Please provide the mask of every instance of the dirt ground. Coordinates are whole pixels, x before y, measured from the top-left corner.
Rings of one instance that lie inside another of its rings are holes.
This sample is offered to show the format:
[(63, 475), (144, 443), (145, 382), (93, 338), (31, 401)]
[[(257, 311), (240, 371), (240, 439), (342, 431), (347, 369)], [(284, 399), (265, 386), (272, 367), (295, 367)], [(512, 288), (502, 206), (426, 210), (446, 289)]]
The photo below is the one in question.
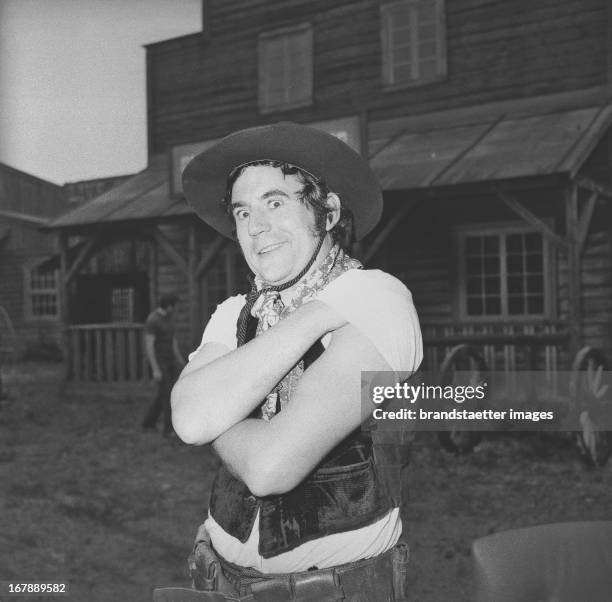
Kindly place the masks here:
[[(121, 394), (112, 400), (90, 397), (77, 399), (62, 394), (61, 365), (28, 363), (3, 366), (2, 371), (9, 398), (0, 403), (0, 580), (68, 582), (70, 595), (63, 598), (81, 602), (150, 601), (153, 587), (189, 584), (184, 563), (196, 528), (203, 516), (217, 460), (208, 448), (193, 448), (164, 438), (159, 434), (141, 432), (139, 427), (146, 403)], [(412, 600), (423, 602), (461, 602), (471, 600), (471, 542), (478, 537), (501, 530), (555, 521), (612, 519), (612, 465), (599, 469), (586, 469), (573, 446), (561, 439), (536, 435), (488, 437), (471, 456), (455, 457), (442, 450), (431, 434), (420, 434), (413, 447), (412, 460), (404, 472), (405, 503), (402, 510), (412, 558), (410, 575)]]

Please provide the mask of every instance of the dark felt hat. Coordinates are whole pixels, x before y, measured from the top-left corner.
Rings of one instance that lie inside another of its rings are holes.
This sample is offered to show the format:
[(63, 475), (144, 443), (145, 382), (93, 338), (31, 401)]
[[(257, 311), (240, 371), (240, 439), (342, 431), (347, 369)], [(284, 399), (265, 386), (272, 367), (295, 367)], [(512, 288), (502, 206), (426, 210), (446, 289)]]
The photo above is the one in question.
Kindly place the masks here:
[(330, 190), (338, 194), (343, 202), (353, 213), (355, 239), (360, 240), (378, 223), (382, 210), (382, 194), (378, 183), (367, 161), (350, 147), (333, 135), (311, 127), (288, 122), (244, 129), (229, 135), (191, 160), (183, 172), (183, 190), (188, 202), (200, 218), (222, 234), (231, 237), (233, 226), (222, 205), (222, 200), (225, 194), (228, 175), (235, 167), (259, 160), (271, 160), (289, 163), (325, 180)]

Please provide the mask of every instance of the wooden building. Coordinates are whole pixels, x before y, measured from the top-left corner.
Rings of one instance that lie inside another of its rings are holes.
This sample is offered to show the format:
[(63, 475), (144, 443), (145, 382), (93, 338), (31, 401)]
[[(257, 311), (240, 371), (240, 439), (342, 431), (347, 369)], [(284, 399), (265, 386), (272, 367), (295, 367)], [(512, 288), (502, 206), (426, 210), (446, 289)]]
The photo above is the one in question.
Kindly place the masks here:
[(0, 163), (0, 308), (0, 361), (5, 355), (18, 356), (32, 347), (56, 349), (61, 326), (57, 301), (57, 279), (53, 270), (38, 269), (40, 265), (54, 253), (55, 241), (40, 230), (50, 219), (67, 210), (67, 205), (62, 187)]
[(57, 356), (63, 328), (60, 314), (57, 240), (43, 230), (50, 220), (106, 189), (121, 182), (126, 176), (58, 185), (0, 163), (0, 361), (4, 356), (19, 357), (25, 353), (35, 355)]
[[(491, 366), (564, 368), (582, 345), (590, 344), (612, 353), (612, 240), (610, 127), (612, 123), (612, 5), (606, 0), (333, 0), (287, 0), (281, 1), (203, 0), (203, 32), (147, 46), (147, 79), (149, 166), (143, 173), (53, 223), (63, 246), (64, 316), (67, 323), (72, 378), (90, 380), (142, 379), (146, 374), (139, 342), (142, 319), (160, 293), (175, 291), (183, 298), (178, 317), (180, 338), (185, 351), (194, 346), (215, 303), (240, 287), (244, 270), (235, 246), (217, 236), (191, 214), (181, 195), (180, 174), (189, 158), (221, 137), (243, 127), (286, 120), (315, 125), (339, 135), (366, 156), (381, 180), (385, 201), (384, 220), (357, 250), (368, 265), (396, 273), (412, 290), (425, 335), (428, 365), (433, 368), (453, 341), (475, 341), (483, 345)], [(69, 251), (77, 240), (86, 241), (72, 260)]]

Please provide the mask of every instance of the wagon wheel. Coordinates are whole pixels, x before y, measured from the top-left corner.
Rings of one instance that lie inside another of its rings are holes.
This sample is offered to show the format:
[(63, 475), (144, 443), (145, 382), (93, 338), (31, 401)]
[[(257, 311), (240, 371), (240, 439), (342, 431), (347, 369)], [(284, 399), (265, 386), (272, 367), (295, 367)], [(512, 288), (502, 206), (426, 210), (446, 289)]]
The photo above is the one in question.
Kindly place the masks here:
[(585, 460), (592, 466), (603, 466), (612, 453), (612, 433), (598, 428), (598, 421), (612, 403), (608, 389), (608, 385), (602, 383), (603, 372), (608, 368), (605, 356), (601, 351), (587, 345), (581, 349), (574, 358), (571, 369), (571, 377), (569, 386), (570, 402), (578, 419), (580, 429), (576, 434), (578, 445)]
[[(440, 382), (442, 386), (463, 384), (475, 386), (485, 381), (488, 368), (485, 361), (480, 352), (475, 346), (467, 344), (460, 344), (451, 349), (445, 357), (440, 367)], [(482, 433), (478, 431), (463, 430), (459, 428), (452, 428), (448, 430), (439, 432), (438, 437), (441, 444), (446, 450), (458, 454), (470, 453), (482, 438)], [(457, 372), (461, 373), (461, 383), (456, 381)], [(477, 404), (478, 400), (469, 400), (466, 404)]]

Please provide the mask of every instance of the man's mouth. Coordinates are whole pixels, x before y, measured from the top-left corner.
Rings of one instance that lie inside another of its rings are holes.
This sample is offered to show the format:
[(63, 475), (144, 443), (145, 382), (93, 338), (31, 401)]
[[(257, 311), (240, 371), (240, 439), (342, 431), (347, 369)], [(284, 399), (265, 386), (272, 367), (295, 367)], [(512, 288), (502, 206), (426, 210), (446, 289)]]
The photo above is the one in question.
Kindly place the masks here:
[(282, 242), (277, 242), (275, 243), (269, 244), (263, 247), (257, 251), (257, 254), (261, 255), (269, 253), (279, 248), (286, 243)]

